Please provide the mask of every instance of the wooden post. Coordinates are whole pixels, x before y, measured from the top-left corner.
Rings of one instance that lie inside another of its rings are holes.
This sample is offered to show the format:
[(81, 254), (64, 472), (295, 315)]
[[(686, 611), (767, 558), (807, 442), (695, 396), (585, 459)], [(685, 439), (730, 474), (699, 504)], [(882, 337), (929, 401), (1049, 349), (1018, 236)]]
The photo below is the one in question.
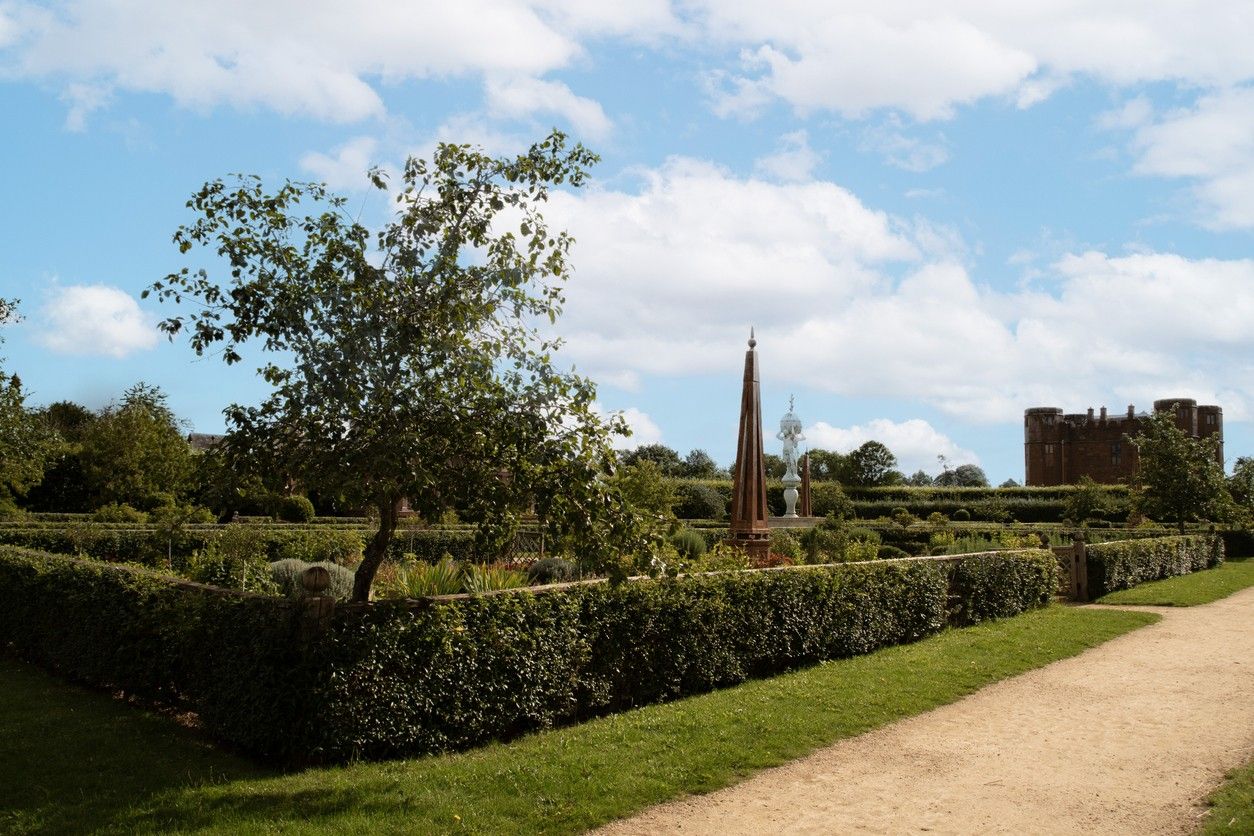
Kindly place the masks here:
[(1073, 534), (1071, 571), (1072, 579), (1072, 592), (1074, 600), (1078, 602), (1088, 602), (1087, 565), (1087, 549), (1084, 532), (1078, 531)]
[(301, 580), (307, 595), (300, 603), (304, 607), (301, 616), (301, 639), (305, 641), (314, 640), (326, 630), (335, 611), (336, 598), (322, 595), (330, 585), (330, 576), (326, 567), (312, 566), (304, 571)]

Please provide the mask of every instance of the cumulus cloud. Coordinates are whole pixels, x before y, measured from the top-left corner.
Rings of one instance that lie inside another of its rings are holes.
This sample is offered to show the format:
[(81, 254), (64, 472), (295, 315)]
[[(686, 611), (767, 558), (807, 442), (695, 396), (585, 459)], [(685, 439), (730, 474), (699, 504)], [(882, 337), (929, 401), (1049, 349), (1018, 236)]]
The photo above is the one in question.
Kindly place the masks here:
[(352, 139), (335, 149), (330, 155), (319, 152), (307, 152), (300, 160), (301, 167), (334, 190), (360, 189), (366, 185), (366, 172), (371, 166), (381, 163), (377, 158), (379, 143), (377, 139), (367, 136), (361, 136)]
[(1230, 418), (1238, 418), (1254, 390), (1254, 333), (1247, 324), (1254, 320), (1254, 260), (1190, 259), (1168, 253), (1078, 252), (1034, 264), (1036, 279), (1019, 289), (1000, 291), (981, 285), (925, 221), (907, 221), (876, 211), (833, 182), (781, 183), (738, 177), (706, 162), (676, 158), (656, 169), (642, 170), (637, 191), (601, 189), (555, 195), (545, 217), (575, 235), (574, 275), (560, 329), (567, 338), (566, 355), (595, 378), (634, 380), (643, 375), (737, 374), (748, 326), (756, 325), (764, 379), (850, 396), (919, 400), (969, 421), (1019, 421), (1026, 406), (1144, 405), (1165, 391), (1223, 403)]
[(1173, 111), (1151, 120), (1148, 107), (1134, 101), (1125, 107), (1134, 109), (1123, 122), (1112, 117), (1110, 127), (1135, 127), (1132, 144), (1137, 157), (1134, 170), (1138, 174), (1188, 179), (1192, 181), (1201, 221), (1208, 226), (1219, 229), (1254, 229), (1254, 87), (1240, 87), (1202, 96), (1194, 106)]
[(917, 418), (898, 422), (888, 419), (880, 418), (849, 427), (837, 427), (825, 422), (819, 421), (804, 430), (810, 448), (847, 453), (871, 440), (882, 442), (898, 457), (898, 469), (908, 474), (920, 469), (932, 472), (938, 471), (937, 456), (943, 454), (950, 465), (979, 464), (979, 460), (974, 452), (961, 447), (926, 421)]
[[(75, 0), (50, 8), (22, 1), (11, 4), (5, 31), (13, 46), (0, 65), (16, 76), (58, 79), (109, 89), (168, 94), (185, 107), (208, 108), (223, 104), (245, 107), (259, 105), (287, 115), (297, 113), (331, 121), (351, 121), (382, 115), (385, 106), (370, 81), (377, 78), (388, 81), (482, 72), (539, 75), (564, 65), (582, 51), (578, 41), (551, 26), (529, 3), (506, 0), (465, 0), (457, 3), (417, 4), (393, 0), (346, 4), (322, 0), (280, 0), (264, 3), (230, 0), (212, 4), (173, 4), (156, 0)], [(587, 21), (592, 31), (623, 30), (609, 21)]]
[(576, 132), (591, 139), (602, 139), (609, 134), (612, 124), (599, 103), (593, 100), (575, 95), (565, 83), (534, 78), (488, 79), (486, 86), (486, 106), (490, 115), (497, 118), (520, 118), (543, 114), (555, 115), (567, 120)]
[(861, 149), (879, 154), (889, 165), (908, 171), (919, 173), (930, 170), (946, 162), (949, 158), (949, 152), (941, 142), (931, 142), (907, 135), (900, 127), (900, 120), (892, 119), (887, 124), (870, 128), (863, 132), (861, 143)]
[(42, 321), (37, 338), (40, 343), (56, 353), (79, 355), (103, 355), (122, 358), (132, 353), (154, 347), (158, 340), (158, 333), (150, 317), (140, 309), (134, 298), (119, 288), (101, 284), (89, 285), (75, 285), (58, 288), (42, 309)]
[(810, 180), (814, 169), (820, 161), (820, 155), (809, 146), (807, 131), (802, 130), (781, 135), (777, 151), (755, 161), (755, 171), (764, 176), (786, 182), (801, 182)]
[(662, 439), (662, 431), (649, 415), (635, 407), (629, 407), (625, 409), (607, 411), (599, 403), (593, 405), (593, 411), (604, 417), (611, 414), (621, 415), (632, 432), (629, 437), (616, 436), (613, 440), (613, 445), (616, 449), (625, 450), (630, 450), (642, 445), (660, 443)]
[(1039, 102), (1080, 74), (1116, 86), (1167, 80), (1204, 88), (1235, 83), (1254, 76), (1254, 57), (1247, 45), (1254, 36), (1254, 16), (1241, 0), (1217, 0), (1199, 5), (1156, 0), (1135, 3), (999, 4), (968, 0), (922, 6), (913, 0), (853, 0), (834, 5), (788, 0), (767, 5), (739, 0), (702, 0), (694, 6), (708, 36), (741, 47), (740, 70), (725, 73), (714, 103), (722, 113), (750, 111), (773, 99), (781, 99), (803, 112), (828, 109), (856, 119), (878, 109), (898, 110), (922, 121), (951, 117), (957, 107), (988, 97), (1007, 97), (1023, 108)]

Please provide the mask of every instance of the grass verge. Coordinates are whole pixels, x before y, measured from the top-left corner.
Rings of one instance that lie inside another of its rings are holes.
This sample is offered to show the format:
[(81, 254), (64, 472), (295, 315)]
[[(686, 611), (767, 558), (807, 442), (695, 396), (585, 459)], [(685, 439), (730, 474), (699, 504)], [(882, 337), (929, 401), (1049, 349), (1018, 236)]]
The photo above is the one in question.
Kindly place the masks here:
[(1205, 836), (1224, 834), (1254, 833), (1254, 761), (1228, 774), (1226, 782), (1208, 797), (1207, 803), (1210, 808), (1201, 833)]
[(1204, 604), (1223, 598), (1249, 586), (1254, 586), (1254, 558), (1245, 557), (1224, 562), (1217, 567), (1190, 574), (1142, 584), (1132, 588), (1111, 593), (1099, 598), (1095, 603), (1106, 604), (1164, 606), (1192, 606)]
[(662, 705), (657, 705), (458, 754), (281, 774), (217, 750), (169, 720), (59, 682), (27, 666), (0, 661), (0, 813), (0, 830), (31, 832), (219, 831), (224, 832), (430, 832), (575, 833), (683, 794), (710, 791), (833, 742), (955, 700), (989, 684), (1072, 655), (1159, 619), (1150, 613), (1053, 607), (1010, 619), (947, 632), (930, 639)]

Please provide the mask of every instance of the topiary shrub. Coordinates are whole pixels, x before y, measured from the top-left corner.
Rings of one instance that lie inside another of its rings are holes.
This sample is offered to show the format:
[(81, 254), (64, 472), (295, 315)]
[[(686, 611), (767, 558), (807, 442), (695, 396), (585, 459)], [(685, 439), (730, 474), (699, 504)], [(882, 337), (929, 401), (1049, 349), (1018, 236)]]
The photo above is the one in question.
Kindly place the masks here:
[(578, 576), (577, 566), (572, 562), (563, 558), (549, 557), (538, 561), (530, 566), (527, 571), (529, 582), (533, 585), (540, 585), (565, 582), (573, 580)]
[(970, 511), (965, 508), (960, 508), (952, 514), (952, 518), (954, 521), (965, 522), (970, 521), (971, 517)]
[(125, 503), (121, 504), (114, 502), (98, 508), (92, 516), (92, 520), (96, 522), (145, 524), (148, 520), (148, 514)]
[(670, 536), (669, 541), (675, 548), (682, 560), (687, 561), (695, 561), (701, 558), (707, 551), (706, 539), (698, 532), (688, 528), (682, 528)]
[(880, 545), (877, 550), (877, 557), (880, 559), (894, 559), (910, 557), (909, 553), (902, 549), (895, 546), (887, 545)]
[(307, 523), (314, 519), (315, 511), (313, 504), (309, 499), (304, 496), (295, 495), (283, 497), (277, 502), (276, 515), (280, 521), (295, 523)]
[(909, 526), (916, 521), (914, 515), (904, 507), (895, 507), (891, 513), (891, 517), (894, 523), (904, 528)]
[(674, 512), (679, 518), (696, 520), (700, 519), (719, 520), (725, 516), (727, 501), (718, 490), (708, 485), (697, 483), (682, 483), (677, 486)]
[(799, 541), (792, 531), (785, 529), (776, 529), (771, 531), (769, 551), (773, 554), (788, 558), (795, 563), (803, 559), (803, 551)]
[(303, 584), (303, 576), (306, 570), (312, 567), (321, 567), (326, 569), (330, 576), (330, 583), (323, 596), (346, 600), (351, 598), (353, 588), (354, 572), (346, 567), (327, 561), (310, 563), (297, 559), (290, 558), (273, 562), (269, 566), (271, 578), (278, 592), (293, 598), (303, 598), (309, 595)]

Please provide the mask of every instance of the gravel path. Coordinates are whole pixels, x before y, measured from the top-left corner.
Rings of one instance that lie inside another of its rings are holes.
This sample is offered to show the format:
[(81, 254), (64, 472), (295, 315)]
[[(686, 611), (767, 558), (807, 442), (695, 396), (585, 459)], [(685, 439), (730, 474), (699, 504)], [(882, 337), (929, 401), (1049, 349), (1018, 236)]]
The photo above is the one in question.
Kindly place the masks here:
[(994, 685), (960, 701), (837, 744), (723, 790), (655, 807), (603, 829), (606, 834), (850, 833), (1187, 833), (1199, 826), (1202, 799), (1221, 782), (1226, 771), (1254, 758), (1254, 587), (1212, 604), (1186, 609), (1154, 608), (1164, 619), (1076, 656)]

